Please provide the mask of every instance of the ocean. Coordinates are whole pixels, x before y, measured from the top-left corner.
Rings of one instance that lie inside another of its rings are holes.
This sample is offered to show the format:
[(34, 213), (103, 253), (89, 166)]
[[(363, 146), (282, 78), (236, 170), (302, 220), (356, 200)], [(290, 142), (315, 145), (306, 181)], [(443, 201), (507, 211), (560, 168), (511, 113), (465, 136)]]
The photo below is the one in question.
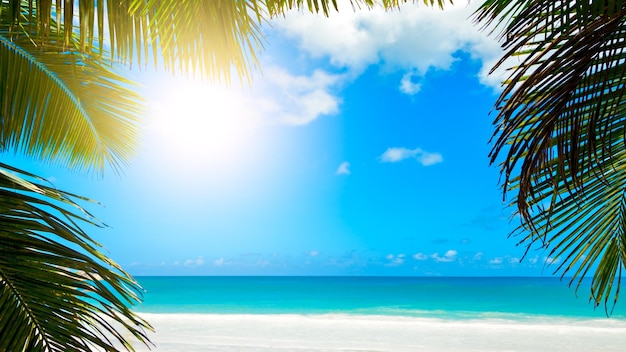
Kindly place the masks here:
[[(143, 303), (132, 308), (154, 326), (156, 333), (150, 335), (158, 352), (209, 351), (242, 351), (259, 352), (282, 351), (312, 352), (331, 351), (387, 352), (420, 351), (448, 352), (545, 351), (622, 351), (626, 342), (626, 301), (619, 302), (611, 317), (607, 317), (604, 307), (594, 308), (588, 301), (588, 283), (578, 291), (579, 298), (567, 284), (554, 277), (137, 277), (145, 291)], [(136, 346), (138, 351), (149, 351), (146, 347)]]
[[(554, 277), (284, 277), (280, 276), (274, 277), (205, 277), (192, 277), (141, 277), (137, 278), (146, 291), (143, 304), (136, 307), (136, 311), (147, 313), (275, 314), (325, 314), (334, 313), (368, 315), (385, 315), (458, 319), (497, 318), (522, 319), (540, 316), (582, 318), (606, 318), (604, 306), (595, 308), (588, 302), (589, 292), (588, 284), (579, 289), (578, 294), (564, 282)], [(626, 319), (626, 301), (621, 301), (610, 316), (614, 319)]]

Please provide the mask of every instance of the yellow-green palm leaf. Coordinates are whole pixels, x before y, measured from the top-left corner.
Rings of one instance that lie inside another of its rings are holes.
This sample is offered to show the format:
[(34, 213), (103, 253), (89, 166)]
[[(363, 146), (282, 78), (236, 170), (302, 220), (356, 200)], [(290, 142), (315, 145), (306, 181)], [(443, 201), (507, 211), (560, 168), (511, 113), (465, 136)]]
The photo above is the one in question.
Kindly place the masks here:
[(13, 42), (0, 34), (0, 115), (2, 122), (0, 129), (0, 151), (16, 150), (33, 157), (54, 162), (63, 162), (73, 168), (79, 169), (88, 168), (102, 171), (107, 164), (118, 168), (133, 155), (138, 133), (138, 121), (141, 110), (141, 97), (130, 88), (130, 83), (110, 68), (97, 61), (79, 55), (50, 51), (43, 51), (24, 43), (27, 39)]

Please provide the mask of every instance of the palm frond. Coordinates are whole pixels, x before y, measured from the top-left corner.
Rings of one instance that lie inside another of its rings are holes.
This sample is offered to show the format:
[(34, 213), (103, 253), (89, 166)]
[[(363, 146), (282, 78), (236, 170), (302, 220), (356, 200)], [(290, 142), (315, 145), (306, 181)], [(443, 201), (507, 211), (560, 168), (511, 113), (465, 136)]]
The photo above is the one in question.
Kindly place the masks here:
[(141, 97), (131, 89), (131, 83), (110, 68), (94, 59), (74, 54), (70, 54), (48, 49), (44, 51), (29, 44), (27, 38), (10, 40), (0, 34), (0, 117), (2, 121), (0, 128), (0, 151), (17, 150), (39, 159), (57, 162), (64, 161), (66, 165), (78, 169), (88, 169), (103, 170), (106, 163), (118, 169), (133, 155), (137, 138), (141, 108)]
[[(237, 76), (249, 80), (252, 69), (258, 66), (257, 56), (263, 45), (261, 27), (268, 18), (282, 14), (294, 8), (327, 15), (338, 8), (337, 0), (248, 0), (244, 1), (228, 0), (110, 0), (50, 1), (4, 1), (4, 21), (0, 21), (0, 27), (10, 28), (12, 36), (39, 37), (45, 42), (54, 38), (63, 44), (65, 50), (76, 50), (94, 56), (101, 55), (108, 48), (112, 58), (127, 63), (152, 61), (155, 65), (161, 57), (165, 69), (173, 71), (192, 72), (206, 78), (229, 81), (233, 70)], [(380, 6), (388, 9), (397, 7), (408, 0), (350, 0), (353, 8)], [(442, 7), (452, 0), (411, 0), (429, 5)]]
[(563, 275), (573, 275), (572, 282), (579, 282), (594, 269), (591, 298), (594, 303), (609, 305), (611, 294), (616, 299), (619, 292), (619, 275), (626, 262), (624, 247), (626, 209), (623, 205), (626, 173), (624, 168), (626, 107), (626, 40), (626, 1), (574, 1), (558, 2), (542, 0), (512, 1), (486, 1), (475, 15), (486, 26), (496, 23), (501, 29), (501, 39), (506, 53), (496, 67), (517, 58), (520, 63), (513, 68), (496, 106), (498, 115), (495, 121), (494, 147), (490, 155), (492, 164), (502, 157), (503, 192), (516, 191), (514, 203), (523, 221), (523, 228), (516, 232), (528, 246), (538, 243), (550, 249), (550, 254), (561, 257), (562, 264), (556, 268)]
[(133, 350), (127, 338), (119, 331), (120, 327), (142, 342), (148, 342), (144, 329), (151, 329), (147, 322), (136, 316), (126, 305), (137, 302), (141, 289), (133, 279), (99, 250), (99, 246), (80, 228), (79, 223), (102, 226), (74, 201), (82, 199), (41, 183), (42, 179), (0, 163), (0, 337), (0, 351), (90, 351), (96, 348), (112, 351), (120, 344), (128, 350)]
[[(312, 13), (322, 13), (326, 16), (330, 15), (331, 10), (340, 11), (337, 0), (266, 0), (264, 2), (268, 10), (271, 17), (284, 14), (288, 11), (296, 9), (301, 10), (306, 10)], [(381, 6), (386, 9), (398, 8), (404, 3), (412, 2), (413, 3), (422, 3), (431, 7), (437, 6), (442, 9), (446, 3), (453, 4), (452, 0), (390, 0), (350, 0), (351, 9), (363, 8), (372, 8), (377, 6)]]
[[(260, 27), (264, 14), (256, 1), (208, 1), (186, 0), (176, 1), (156, 0), (130, 2), (128, 8), (109, 6), (108, 13), (112, 44), (117, 55), (125, 59), (138, 58), (149, 55), (149, 46), (152, 46), (152, 58), (157, 66), (157, 57), (161, 58), (165, 69), (174, 72), (188, 72), (204, 77), (220, 80), (230, 81), (232, 69), (240, 79), (248, 79), (253, 67), (258, 67), (257, 54), (262, 46)], [(138, 50), (133, 53), (133, 46)]]

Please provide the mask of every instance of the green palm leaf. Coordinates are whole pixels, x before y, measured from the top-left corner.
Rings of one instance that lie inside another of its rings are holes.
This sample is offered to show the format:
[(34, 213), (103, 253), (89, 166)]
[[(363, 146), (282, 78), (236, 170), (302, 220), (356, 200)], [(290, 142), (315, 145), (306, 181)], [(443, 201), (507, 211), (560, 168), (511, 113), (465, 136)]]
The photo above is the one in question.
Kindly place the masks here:
[(127, 305), (137, 301), (140, 288), (134, 280), (100, 251), (97, 244), (79, 227), (79, 222), (99, 226), (101, 225), (74, 202), (75, 196), (39, 183), (42, 179), (0, 163), (0, 313), (0, 351), (88, 351), (97, 347), (108, 351), (115, 350), (115, 342), (132, 351), (131, 343), (117, 330), (121, 327), (143, 342), (147, 341), (144, 329), (150, 329), (149, 325), (130, 311)]
[(549, 255), (561, 258), (557, 269), (563, 276), (572, 275), (571, 283), (581, 284), (583, 278), (593, 272), (593, 279), (590, 299), (597, 305), (603, 302), (607, 307), (618, 298), (621, 272), (626, 262), (625, 240), (626, 226), (624, 154), (626, 150), (624, 138), (626, 117), (626, 70), (624, 64), (626, 56), (626, 1), (576, 1), (560, 2), (536, 0), (518, 1), (503, 1), (491, 0), (484, 3), (475, 16), (486, 25), (495, 23), (502, 28), (501, 36), (506, 53), (496, 67), (517, 58), (520, 64), (512, 68), (510, 76), (496, 105), (498, 112), (491, 156), (492, 164), (504, 155), (501, 172), (503, 176), (504, 191), (516, 191), (514, 201), (523, 221), (523, 226), (515, 232), (527, 247), (537, 243), (550, 250)]

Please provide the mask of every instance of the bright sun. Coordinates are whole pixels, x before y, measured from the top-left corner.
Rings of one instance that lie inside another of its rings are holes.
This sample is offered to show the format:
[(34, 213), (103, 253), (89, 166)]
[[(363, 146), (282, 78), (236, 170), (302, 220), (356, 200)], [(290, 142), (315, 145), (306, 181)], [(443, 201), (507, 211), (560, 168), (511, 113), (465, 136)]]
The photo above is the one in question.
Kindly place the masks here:
[(177, 185), (172, 189), (176, 194), (185, 195), (192, 192), (203, 199), (200, 195), (210, 193), (212, 197), (218, 197), (224, 202), (238, 202), (252, 194), (259, 194), (258, 185), (263, 183), (269, 189), (280, 159), (275, 157), (277, 151), (281, 152), (280, 133), (268, 119), (262, 95), (257, 96), (251, 87), (241, 87), (237, 82), (229, 86), (177, 77), (155, 75), (146, 92), (148, 101), (149, 115), (144, 137), (145, 153), (142, 160), (150, 165), (146, 182), (159, 182), (156, 187), (162, 187), (164, 182)]
[(205, 167), (222, 167), (239, 162), (241, 158), (245, 158), (246, 151), (250, 146), (255, 144), (253, 139), (259, 126), (257, 116), (247, 103), (242, 91), (238, 86), (230, 87), (190, 79), (171, 78), (163, 80), (158, 87), (149, 87), (153, 92), (150, 103), (153, 126), (163, 147), (171, 157), (186, 164), (201, 165)]

